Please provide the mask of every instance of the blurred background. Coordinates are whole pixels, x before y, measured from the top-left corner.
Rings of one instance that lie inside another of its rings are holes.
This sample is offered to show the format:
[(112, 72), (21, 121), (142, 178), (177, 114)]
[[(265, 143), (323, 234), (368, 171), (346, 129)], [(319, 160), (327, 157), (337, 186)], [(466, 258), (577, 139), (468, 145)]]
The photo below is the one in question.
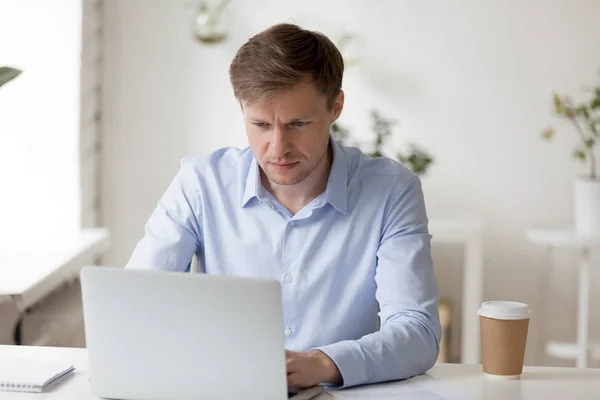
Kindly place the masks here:
[[(340, 46), (347, 64), (344, 82), (346, 105), (334, 132), (348, 144), (400, 160), (421, 176), (430, 218), (436, 272), (440, 286), (445, 332), (441, 362), (479, 362), (477, 305), (486, 300), (509, 300), (529, 303), (532, 313), (525, 364), (600, 367), (600, 182), (595, 179), (596, 134), (600, 133), (600, 0), (459, 0), (455, 1), (355, 0), (231, 0), (0, 0), (0, 65), (23, 71), (0, 90), (0, 343), (85, 347), (77, 273), (83, 265), (123, 266), (143, 233), (145, 223), (185, 156), (208, 153), (225, 146), (247, 146), (241, 113), (229, 83), (228, 67), (238, 48), (250, 37), (273, 24), (287, 21), (324, 33)], [(380, 149), (371, 146), (379, 134), (386, 139)]]

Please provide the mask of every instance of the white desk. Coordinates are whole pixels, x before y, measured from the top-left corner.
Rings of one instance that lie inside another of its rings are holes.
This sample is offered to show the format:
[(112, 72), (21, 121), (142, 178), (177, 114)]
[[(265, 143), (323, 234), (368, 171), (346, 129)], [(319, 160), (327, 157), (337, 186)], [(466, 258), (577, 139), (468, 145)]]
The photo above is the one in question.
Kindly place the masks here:
[(481, 362), (480, 355), (479, 332), (479, 321), (476, 310), (480, 307), (483, 297), (483, 254), (482, 235), (483, 227), (481, 222), (477, 220), (440, 218), (431, 218), (429, 228), (432, 237), (432, 244), (439, 243), (457, 244), (462, 245), (464, 249), (462, 314), (461, 345), (461, 362), (468, 364), (477, 364)]
[[(463, 396), (465, 400), (532, 400), (575, 399), (580, 400), (597, 399), (600, 392), (600, 369), (551, 368), (547, 367), (525, 367), (521, 381), (498, 381), (484, 378), (479, 365), (451, 364), (437, 364), (428, 374), (453, 392)], [(18, 346), (0, 346), (0, 357), (18, 357), (69, 361), (76, 367), (76, 374), (55, 387), (50, 393), (38, 394), (0, 392), (0, 399), (5, 400), (84, 400), (99, 399), (91, 394), (88, 379), (87, 353), (85, 349), (40, 347)], [(317, 400), (332, 400), (331, 396), (323, 394)], [(395, 382), (370, 386), (374, 389), (381, 385), (394, 386)]]
[(464, 396), (465, 399), (471, 400), (557, 400), (574, 399), (579, 400), (596, 399), (600, 398), (600, 369), (557, 368), (551, 367), (525, 367), (521, 380), (509, 381), (492, 380), (483, 376), (480, 365), (448, 364), (439, 364), (427, 374), (440, 382), (452, 391)]
[[(573, 249), (580, 251), (579, 274), (577, 325), (577, 338), (575, 343), (551, 341), (547, 344), (546, 350), (549, 355), (564, 359), (575, 360), (577, 367), (586, 368), (590, 351), (595, 358), (600, 356), (600, 341), (590, 341), (588, 337), (590, 308), (589, 302), (590, 296), (590, 250), (600, 247), (600, 236), (580, 235), (571, 228), (567, 227), (537, 227), (529, 230), (526, 235), (531, 242), (545, 246), (550, 250), (554, 247)], [(543, 271), (544, 275), (548, 275), (547, 271)]]
[[(34, 239), (26, 243), (14, 243), (9, 246), (3, 247), (0, 253), (0, 301), (10, 299), (15, 302), (21, 315), (29, 308), (66, 281), (75, 278), (83, 266), (93, 264), (95, 258), (99, 256), (109, 247), (109, 233), (107, 229), (83, 229), (68, 236), (45, 237), (41, 239)], [(15, 339), (18, 339), (21, 317), (15, 329)]]

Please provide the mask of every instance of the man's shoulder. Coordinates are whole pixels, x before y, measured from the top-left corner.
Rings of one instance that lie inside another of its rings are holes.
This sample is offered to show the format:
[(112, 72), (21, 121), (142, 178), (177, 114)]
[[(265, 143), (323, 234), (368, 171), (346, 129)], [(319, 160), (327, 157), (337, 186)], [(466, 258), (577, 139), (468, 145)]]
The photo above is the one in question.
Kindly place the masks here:
[(199, 176), (215, 176), (224, 177), (229, 176), (234, 177), (248, 168), (252, 160), (252, 154), (248, 148), (224, 147), (204, 155), (195, 155), (182, 158), (180, 164), (182, 169)]
[(392, 159), (387, 157), (371, 157), (358, 148), (344, 146), (344, 150), (347, 154), (349, 170), (351, 178), (364, 183), (364, 182), (389, 188), (391, 181), (402, 184), (418, 179), (417, 175), (407, 167)]

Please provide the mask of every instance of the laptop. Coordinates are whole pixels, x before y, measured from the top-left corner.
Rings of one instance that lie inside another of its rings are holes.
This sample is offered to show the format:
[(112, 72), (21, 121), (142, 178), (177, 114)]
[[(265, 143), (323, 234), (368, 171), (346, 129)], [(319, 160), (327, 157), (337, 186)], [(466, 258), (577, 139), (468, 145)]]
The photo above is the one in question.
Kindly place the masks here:
[(81, 272), (83, 310), (91, 389), (94, 395), (103, 398), (130, 400), (226, 400), (239, 399), (256, 400), (311, 399), (323, 392), (323, 386), (318, 386), (294, 392), (288, 392), (285, 357), (281, 292), (280, 283), (274, 280), (147, 270), (134, 270), (100, 267), (85, 267)]

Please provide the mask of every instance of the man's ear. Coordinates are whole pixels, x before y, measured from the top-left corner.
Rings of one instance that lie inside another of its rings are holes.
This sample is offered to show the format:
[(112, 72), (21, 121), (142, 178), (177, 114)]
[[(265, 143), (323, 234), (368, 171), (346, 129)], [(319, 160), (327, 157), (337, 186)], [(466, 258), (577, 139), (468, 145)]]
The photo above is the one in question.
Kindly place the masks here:
[(340, 116), (342, 112), (344, 104), (344, 93), (341, 89), (335, 100), (334, 101), (332, 108), (333, 113), (332, 118), (333, 116), (331, 123), (333, 124)]

